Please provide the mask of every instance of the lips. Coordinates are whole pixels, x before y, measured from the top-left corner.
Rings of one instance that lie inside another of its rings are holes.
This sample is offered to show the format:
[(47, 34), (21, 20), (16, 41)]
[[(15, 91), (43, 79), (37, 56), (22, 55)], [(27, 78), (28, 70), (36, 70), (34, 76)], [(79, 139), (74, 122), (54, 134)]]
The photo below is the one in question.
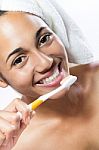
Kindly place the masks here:
[(59, 86), (62, 79), (65, 77), (63, 72), (60, 72), (58, 76), (53, 80), (49, 83), (37, 84), (36, 85), (40, 87), (47, 87), (45, 88), (50, 87), (52, 88), (53, 87)]
[[(40, 87), (50, 88), (54, 88), (60, 86), (60, 83), (63, 79), (65, 77), (68, 75), (68, 71), (66, 74), (66, 72), (62, 66), (62, 61), (60, 62), (56, 65), (55, 64), (54, 69), (52, 69), (48, 72), (50, 75), (44, 78), (43, 78), (36, 83), (35, 86)], [(51, 78), (54, 76), (54, 79)], [(47, 81), (46, 84), (44, 81)], [(58, 71), (58, 75), (57, 73)], [(43, 80), (43, 83), (42, 81)]]

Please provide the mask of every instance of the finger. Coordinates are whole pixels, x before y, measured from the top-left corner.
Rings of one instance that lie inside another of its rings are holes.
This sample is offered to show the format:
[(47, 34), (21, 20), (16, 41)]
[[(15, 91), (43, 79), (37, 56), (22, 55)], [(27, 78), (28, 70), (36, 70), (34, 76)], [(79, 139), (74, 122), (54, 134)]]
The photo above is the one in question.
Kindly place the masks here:
[[(16, 132), (14, 131), (15, 136), (16, 136), (18, 131), (19, 131), (20, 134), (26, 127), (26, 123), (25, 125), (23, 120), (20, 120), (20, 115), (17, 113), (10, 112), (4, 111), (0, 111), (0, 116), (11, 124), (15, 126), (16, 130)], [(31, 118), (32, 118), (34, 114), (33, 112), (33, 115), (31, 111), (30, 119)]]
[(6, 138), (6, 137), (0, 130), (0, 146), (3, 144)]
[(25, 124), (28, 124), (30, 120), (30, 117), (31, 111), (29, 107), (26, 103), (22, 102), (21, 99), (15, 99), (14, 101), (7, 106), (5, 110), (10, 111), (17, 112), (18, 111), (22, 113), (22, 118)]
[(13, 125), (20, 126), (20, 116), (16, 113), (5, 111), (1, 110), (0, 112), (0, 116), (6, 120)]
[(2, 133), (6, 136), (6, 140), (7, 140), (11, 137), (14, 136), (17, 131), (17, 127), (16, 126), (11, 124), (6, 120), (0, 117), (0, 129)]

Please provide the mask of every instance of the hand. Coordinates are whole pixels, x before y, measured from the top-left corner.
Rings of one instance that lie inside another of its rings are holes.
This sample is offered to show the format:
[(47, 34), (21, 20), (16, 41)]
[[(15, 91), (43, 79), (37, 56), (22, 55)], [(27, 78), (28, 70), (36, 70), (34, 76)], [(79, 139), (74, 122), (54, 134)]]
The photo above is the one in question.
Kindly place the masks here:
[[(12, 148), (16, 143), (23, 130), (24, 130), (29, 123), (31, 118), (32, 118), (33, 114), (29, 108), (28, 105), (23, 102), (19, 99), (15, 99), (13, 102), (8, 105), (5, 109), (0, 111), (0, 150), (11, 150)], [(22, 115), (22, 119), (20, 119), (20, 115), (16, 112), (21, 112)]]

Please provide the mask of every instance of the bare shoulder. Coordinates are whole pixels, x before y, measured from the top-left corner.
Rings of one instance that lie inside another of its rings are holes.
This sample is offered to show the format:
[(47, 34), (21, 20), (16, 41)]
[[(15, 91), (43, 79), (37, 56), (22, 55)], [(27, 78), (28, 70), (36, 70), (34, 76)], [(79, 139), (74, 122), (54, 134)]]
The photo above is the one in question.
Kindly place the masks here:
[(70, 69), (70, 73), (73, 75), (76, 75), (78, 78), (78, 83), (83, 87), (84, 91), (88, 91), (91, 92), (92, 90), (98, 93), (97, 91), (99, 91), (99, 62), (94, 62), (92, 63), (80, 65), (73, 67)]
[(95, 79), (93, 80), (99, 83), (99, 62), (93, 62), (95, 63), (91, 63), (88, 65), (88, 69), (90, 76), (93, 78), (91, 79)]
[(89, 66), (90, 70), (93, 71), (97, 73), (99, 73), (99, 60), (98, 62), (90, 63)]
[(88, 64), (87, 65), (91, 71), (93, 71), (97, 72), (95, 71), (99, 72), (99, 61), (96, 62)]
[(91, 74), (95, 75), (99, 75), (99, 61), (98, 61), (96, 62), (95, 62), (87, 64), (78, 65), (74, 67), (70, 68), (70, 73), (76, 75), (76, 74), (79, 75), (84, 75), (88, 74), (93, 75)]

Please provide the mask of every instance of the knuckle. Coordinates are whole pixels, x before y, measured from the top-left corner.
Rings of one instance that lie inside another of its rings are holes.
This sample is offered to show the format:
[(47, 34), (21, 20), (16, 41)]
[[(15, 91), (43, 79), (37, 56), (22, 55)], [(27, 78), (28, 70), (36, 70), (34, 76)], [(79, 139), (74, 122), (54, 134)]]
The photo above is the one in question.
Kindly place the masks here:
[(6, 142), (8, 139), (8, 141), (17, 134), (18, 130), (17, 132), (17, 127), (13, 125), (11, 125), (11, 127), (7, 130), (5, 134), (6, 136)]
[(11, 125), (11, 132), (15, 132), (17, 130), (17, 126), (13, 125)]
[(18, 114), (15, 114), (15, 116), (14, 114), (12, 118), (14, 123), (16, 123), (20, 121), (20, 118)]
[(15, 99), (14, 100), (14, 101), (16, 104), (20, 102), (20, 100), (21, 99), (17, 98)]
[(0, 141), (4, 141), (6, 138), (7, 137), (3, 134), (1, 135), (0, 133)]
[(10, 125), (12, 126), (8, 128), (7, 133), (9, 134), (13, 134), (17, 129), (18, 128), (14, 125)]
[(29, 115), (30, 115), (30, 110), (26, 108), (24, 111), (24, 114)]

